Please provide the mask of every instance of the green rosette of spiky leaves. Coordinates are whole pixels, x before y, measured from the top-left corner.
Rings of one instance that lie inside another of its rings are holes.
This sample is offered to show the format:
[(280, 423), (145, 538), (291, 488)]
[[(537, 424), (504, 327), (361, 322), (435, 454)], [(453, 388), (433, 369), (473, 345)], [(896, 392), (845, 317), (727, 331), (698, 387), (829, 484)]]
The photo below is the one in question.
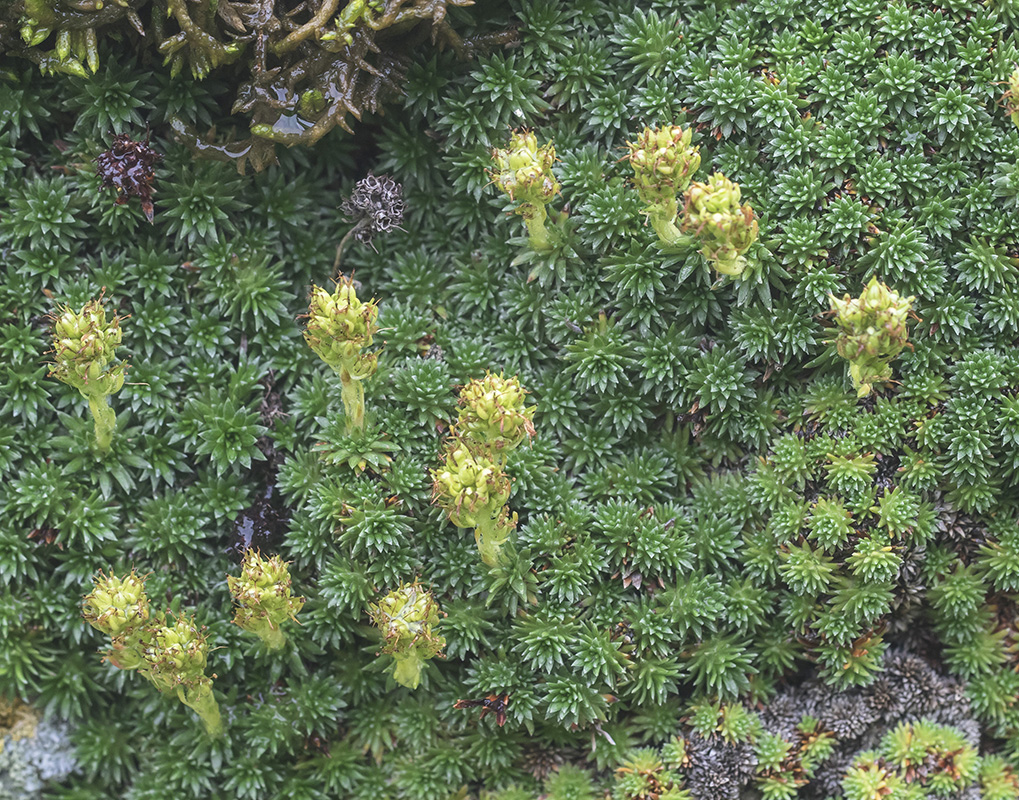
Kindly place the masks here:
[(645, 207), (644, 212), (663, 244), (673, 247), (686, 239), (675, 223), (679, 210), (679, 199), (687, 189), (701, 162), (699, 148), (692, 145), (692, 130), (673, 125), (659, 128), (646, 127), (634, 142), (627, 142), (628, 152), (627, 159), (634, 171), (634, 184)]
[(830, 295), (831, 309), (838, 333), (837, 337), (829, 342), (835, 344), (838, 354), (850, 362), (850, 374), (859, 397), (867, 396), (875, 383), (886, 383), (892, 379), (891, 363), (908, 343), (907, 320), (912, 310), (913, 297), (903, 297), (873, 276), (858, 298), (852, 298), (848, 294), (841, 300)]
[(238, 606), (233, 620), (239, 627), (260, 637), (270, 651), (281, 649), (287, 641), (281, 627), (287, 619), (295, 620), (304, 603), (304, 598), (292, 596), (291, 579), (287, 563), (278, 556), (263, 558), (256, 550), (248, 549), (245, 554), (240, 577), (228, 576), (227, 581), (231, 594)]
[(163, 694), (175, 694), (180, 701), (200, 715), (208, 735), (216, 737), (223, 733), (223, 724), (219, 708), (212, 691), (212, 681), (205, 673), (208, 651), (208, 639), (192, 618), (182, 615), (173, 620), (160, 619), (153, 627), (144, 647), (145, 664), (138, 670)]
[(340, 376), (342, 397), (348, 434), (364, 430), (364, 381), (376, 372), (377, 366), (377, 353), (367, 351), (379, 329), (377, 323), (379, 308), (375, 301), (362, 302), (356, 295), (353, 278), (346, 278), (341, 274), (338, 279), (335, 291), (331, 293), (320, 287), (313, 285), (307, 325), (303, 335), (308, 344), (324, 362)]
[(78, 390), (88, 401), (95, 425), (95, 435), (98, 448), (104, 452), (109, 452), (116, 425), (116, 416), (106, 399), (123, 387), (127, 362), (114, 363), (116, 350), (123, 338), (118, 315), (108, 320), (101, 299), (89, 301), (79, 312), (65, 306), (53, 319), (53, 348), (54, 360), (49, 375)]
[(505, 564), (506, 558), (503, 548), (516, 524), (516, 515), (510, 516), (505, 504), (509, 497), (511, 488), (510, 481), (492, 455), (484, 451), (473, 453), (464, 441), (455, 437), (448, 442), (443, 459), (443, 466), (433, 471), (433, 501), (445, 510), (452, 523), (463, 528), (474, 528), (476, 542), (483, 562), (491, 568)]
[(521, 204), (514, 211), (522, 217), (527, 228), (530, 245), (534, 250), (545, 251), (552, 249), (553, 243), (545, 224), (547, 217), (546, 206), (560, 190), (560, 184), (551, 170), (556, 158), (554, 145), (550, 142), (539, 148), (534, 132), (521, 130), (512, 133), (509, 145), (506, 149), (493, 149), (492, 158), (495, 166), (490, 174), (496, 186), (513, 200)]
[(460, 394), (461, 405), (456, 430), (462, 441), (474, 450), (487, 449), (500, 466), (504, 466), (507, 454), (535, 434), (533, 418), (537, 406), (526, 406), (526, 393), (517, 377), (509, 378), (490, 373), (483, 378), (473, 380), (463, 387)]
[(978, 778), (981, 760), (978, 752), (957, 729), (924, 719), (916, 722), (903, 722), (884, 736), (879, 749), (860, 753), (845, 774), (842, 784), (846, 798), (897, 797), (907, 798), (946, 797), (957, 796)]
[(370, 606), (370, 617), (382, 634), (383, 646), (380, 652), (394, 656), (395, 663), (394, 679), (403, 686), (414, 689), (419, 685), (421, 673), (425, 661), (439, 655), (446, 642), (434, 629), (440, 619), (439, 609), (431, 593), (416, 582), (412, 584), (404, 584), (384, 597), (377, 603)]
[[(621, 800), (642, 800), (649, 797), (658, 800), (691, 800), (692, 795), (684, 786), (684, 775), (679, 765), (690, 763), (681, 739), (678, 749), (670, 744), (665, 745), (660, 752), (652, 748), (635, 748), (626, 753), (622, 762), (615, 770), (612, 797)], [(678, 763), (674, 760), (677, 756), (682, 760)]]
[(137, 669), (143, 664), (142, 645), (151, 616), (143, 578), (133, 571), (124, 578), (101, 574), (95, 578), (93, 591), (84, 598), (82, 605), (83, 618), (94, 628), (111, 637), (112, 645), (105, 657), (119, 669)]
[(707, 183), (693, 182), (687, 190), (681, 231), (694, 235), (703, 244), (700, 251), (719, 273), (731, 276), (740, 276), (748, 264), (743, 256), (758, 237), (758, 223), (753, 210), (749, 204), (741, 204), (741, 191), (739, 186), (720, 173), (714, 173)]

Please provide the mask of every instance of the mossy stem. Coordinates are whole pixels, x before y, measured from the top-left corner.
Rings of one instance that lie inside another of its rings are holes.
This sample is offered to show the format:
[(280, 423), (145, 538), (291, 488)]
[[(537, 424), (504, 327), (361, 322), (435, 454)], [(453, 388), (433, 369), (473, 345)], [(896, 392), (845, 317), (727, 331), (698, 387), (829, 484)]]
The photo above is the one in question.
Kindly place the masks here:
[[(325, 0), (315, 14), (313, 18), (300, 27), (290, 33), (280, 42), (271, 48), (276, 55), (281, 55), (295, 48), (303, 41), (322, 29), (335, 12), (340, 0)], [(354, 3), (362, 4), (364, 0), (353, 0)]]
[(552, 241), (545, 224), (547, 213), (544, 205), (535, 203), (531, 205), (524, 217), (524, 221), (528, 231), (529, 244), (536, 251), (548, 251), (553, 249)]
[(651, 212), (648, 216), (649, 222), (663, 244), (670, 247), (674, 247), (688, 240), (676, 225), (674, 221), (674, 217), (669, 217)]
[(219, 707), (212, 690), (211, 683), (204, 683), (192, 689), (178, 688), (177, 694), (180, 701), (196, 712), (202, 720), (207, 734), (211, 737), (216, 738), (222, 735), (224, 731), (224, 727)]
[(106, 453), (110, 451), (116, 424), (116, 416), (109, 404), (106, 395), (98, 394), (91, 394), (87, 396), (90, 411), (94, 420), (95, 436), (97, 446), (101, 452)]
[(347, 435), (363, 431), (365, 410), (364, 399), (365, 395), (362, 381), (354, 379), (345, 367), (341, 367), (339, 372), (341, 381), (341, 396), (344, 408)]
[(482, 515), (475, 530), (475, 539), (483, 563), (492, 568), (500, 566), (505, 562), (502, 552), (502, 547), (508, 536), (508, 531), (505, 526), (502, 516), (497, 516)]

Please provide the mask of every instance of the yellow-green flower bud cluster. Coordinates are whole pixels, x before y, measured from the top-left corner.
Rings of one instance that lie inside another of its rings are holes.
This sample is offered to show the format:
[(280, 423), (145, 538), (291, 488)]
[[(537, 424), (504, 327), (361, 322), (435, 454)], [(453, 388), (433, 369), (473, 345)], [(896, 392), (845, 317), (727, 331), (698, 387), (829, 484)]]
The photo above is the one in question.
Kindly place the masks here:
[(364, 429), (364, 391), (362, 382), (374, 374), (377, 368), (377, 352), (366, 352), (379, 328), (377, 324), (379, 309), (376, 301), (363, 302), (357, 297), (353, 279), (340, 275), (335, 290), (332, 294), (317, 286), (313, 286), (307, 324), (304, 335), (308, 344), (330, 368), (339, 374), (342, 386), (342, 397), (346, 417), (348, 433)]
[(698, 147), (692, 146), (692, 130), (674, 126), (665, 126), (660, 128), (646, 127), (633, 142), (627, 142), (629, 162), (634, 171), (634, 184), (643, 203), (647, 206), (644, 211), (650, 217), (659, 217), (670, 222), (674, 221), (678, 213), (678, 201), (690, 184), (693, 175), (699, 168), (701, 161)]
[(148, 600), (143, 579), (133, 571), (122, 579), (113, 575), (96, 578), (94, 590), (85, 598), (83, 605), (83, 617), (91, 626), (115, 639), (124, 637), (147, 623), (150, 617)]
[(445, 510), (451, 521), (459, 527), (472, 527), (482, 560), (491, 568), (506, 563), (503, 548), (516, 524), (517, 516), (505, 505), (510, 495), (511, 483), (504, 471), (507, 454), (535, 433), (532, 420), (536, 407), (525, 406), (526, 393), (517, 377), (509, 378), (489, 373), (482, 379), (470, 381), (460, 393), (461, 411), (445, 449), (442, 467), (433, 471), (433, 501)]
[(53, 340), (54, 361), (49, 375), (77, 389), (88, 401), (95, 423), (96, 440), (101, 450), (109, 451), (117, 417), (108, 406), (107, 397), (119, 391), (124, 386), (126, 362), (114, 363), (116, 349), (122, 342), (120, 318), (115, 316), (108, 321), (101, 299), (88, 302), (78, 313), (66, 306), (54, 317)]
[(743, 255), (758, 237), (758, 223), (749, 204), (741, 204), (741, 191), (739, 186), (720, 173), (714, 173), (707, 183), (693, 182), (688, 189), (681, 228), (684, 233), (693, 233), (703, 244), (700, 252), (712, 263), (717, 271), (726, 275), (739, 276), (747, 266)]
[(228, 576), (227, 581), (231, 594), (238, 605), (233, 622), (245, 630), (257, 634), (266, 644), (270, 650), (280, 649), (285, 643), (285, 637), (281, 630), (282, 623), (288, 619), (296, 620), (296, 616), (305, 603), (304, 598), (291, 596), (291, 579), (287, 564), (277, 555), (267, 559), (251, 548), (245, 553), (240, 577)]
[(395, 660), (394, 678), (398, 683), (414, 690), (418, 686), (424, 661), (432, 658), (439, 654), (446, 643), (444, 638), (432, 629), (440, 622), (440, 613), (432, 594), (416, 582), (412, 584), (404, 584), (388, 594), (377, 603), (370, 606), (371, 619), (381, 632), (383, 641), (382, 653), (392, 655)]
[(493, 149), (492, 156), (495, 166), (490, 174), (496, 186), (513, 200), (520, 203), (514, 212), (523, 217), (528, 229), (530, 243), (535, 250), (547, 250), (553, 247), (544, 224), (547, 214), (545, 207), (562, 188), (551, 169), (556, 159), (555, 149), (551, 141), (539, 148), (534, 132), (519, 130), (512, 133), (509, 145), (506, 149)]
[(514, 131), (511, 136), (509, 147), (505, 149), (493, 149), (492, 158), (495, 163), (492, 178), (497, 187), (514, 200), (523, 204), (516, 211), (525, 218), (533, 211), (532, 206), (543, 206), (551, 201), (560, 190), (560, 184), (551, 170), (556, 158), (555, 148), (550, 141), (540, 148), (534, 133), (530, 131)]
[(170, 623), (163, 612), (151, 613), (142, 578), (132, 571), (126, 578), (118, 578), (114, 575), (97, 577), (92, 592), (83, 599), (83, 618), (92, 626), (111, 637), (111, 647), (105, 657), (118, 668), (137, 671), (151, 682), (160, 692), (176, 694), (181, 701), (199, 713), (210, 735), (217, 735), (223, 731), (218, 706), (212, 694), (212, 681), (205, 673), (208, 650), (207, 640), (192, 618), (181, 616)]
[(509, 479), (495, 460), (483, 452), (473, 453), (461, 439), (449, 439), (442, 467), (433, 471), (433, 491), (435, 502), (447, 512), (451, 521), (459, 527), (478, 527), (501, 512), (510, 494), (511, 485)]
[(455, 432), (475, 450), (488, 448), (498, 460), (503, 461), (507, 453), (535, 434), (533, 419), (536, 406), (527, 407), (525, 403), (526, 393), (517, 377), (509, 378), (490, 373), (482, 379), (473, 380), (464, 387), (460, 394), (461, 406)]
[[(699, 148), (692, 145), (692, 130), (673, 125), (659, 128), (646, 127), (633, 142), (627, 142), (629, 152), (627, 158), (634, 171), (634, 184), (645, 207), (644, 211), (662, 243), (671, 247), (696, 241), (701, 244), (701, 252), (721, 274), (739, 276), (747, 266), (743, 255), (758, 237), (758, 224), (751, 206), (741, 203), (740, 187), (720, 173), (713, 174), (706, 183), (691, 181), (701, 163)], [(680, 195), (683, 199), (682, 209), (678, 206)]]
[(88, 302), (78, 313), (66, 306), (54, 320), (53, 342), (54, 362), (50, 375), (75, 388), (84, 396), (97, 395), (108, 395), (118, 392), (123, 386), (126, 367), (124, 362), (109, 366), (114, 359), (116, 348), (121, 344), (122, 334), (119, 316), (107, 320), (105, 310), (100, 299)]
[(179, 687), (193, 689), (206, 684), (211, 685), (211, 681), (205, 674), (208, 650), (207, 639), (195, 623), (194, 619), (183, 615), (171, 621), (160, 617), (161, 624), (154, 626), (144, 645), (145, 666), (139, 669), (162, 693), (174, 692)]
[(357, 297), (352, 278), (344, 278), (341, 274), (334, 292), (330, 293), (321, 287), (313, 286), (307, 326), (304, 335), (308, 344), (325, 363), (337, 372), (345, 370), (356, 380), (362, 380), (373, 374), (377, 367), (377, 354), (363, 352), (372, 345), (374, 335), (379, 330), (377, 324), (378, 306), (375, 301), (363, 302)]
[(908, 342), (907, 320), (912, 310), (913, 297), (903, 297), (873, 277), (857, 299), (847, 295), (841, 300), (830, 295), (831, 309), (839, 335), (833, 340), (838, 354), (850, 362), (850, 373), (859, 397), (868, 395), (874, 384), (892, 380), (890, 362), (895, 359)]

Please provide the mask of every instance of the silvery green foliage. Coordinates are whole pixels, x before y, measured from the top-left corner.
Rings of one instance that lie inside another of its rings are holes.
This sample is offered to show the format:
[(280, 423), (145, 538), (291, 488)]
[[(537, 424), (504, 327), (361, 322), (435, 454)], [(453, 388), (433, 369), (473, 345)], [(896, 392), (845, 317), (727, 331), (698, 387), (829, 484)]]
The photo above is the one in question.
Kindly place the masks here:
[(728, 742), (718, 737), (705, 738), (694, 732), (686, 741), (691, 764), (686, 774), (687, 787), (696, 798), (706, 800), (736, 800), (740, 795), (740, 789), (750, 782), (757, 762), (751, 745), (747, 741)]
[(842, 782), (847, 770), (859, 753), (877, 748), (885, 735), (899, 724), (925, 720), (957, 729), (970, 745), (979, 746), (981, 729), (966, 695), (964, 682), (938, 672), (925, 660), (909, 650), (897, 649), (886, 653), (879, 677), (867, 687), (856, 687), (840, 692), (815, 679), (785, 690), (769, 703), (761, 714), (764, 729), (793, 741), (795, 726), (805, 714), (817, 718), (822, 728), (834, 732), (837, 743), (833, 754), (820, 766), (801, 796), (810, 800), (842, 796)]
[(48, 781), (61, 781), (75, 771), (77, 767), (72, 744), (69, 738), (69, 726), (61, 722), (43, 720), (37, 725), (34, 736), (12, 741), (8, 736), (3, 740), (0, 752), (0, 800), (33, 800), (42, 796), (41, 792)]

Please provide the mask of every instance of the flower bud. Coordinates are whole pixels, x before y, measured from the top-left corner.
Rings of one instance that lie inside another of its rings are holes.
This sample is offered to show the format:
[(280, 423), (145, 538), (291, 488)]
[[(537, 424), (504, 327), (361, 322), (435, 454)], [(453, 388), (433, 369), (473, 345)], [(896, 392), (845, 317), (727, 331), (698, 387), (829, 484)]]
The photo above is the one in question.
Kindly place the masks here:
[(461, 438), (472, 447), (488, 448), (498, 457), (515, 448), (522, 442), (535, 434), (532, 420), (536, 407), (525, 407), (526, 392), (522, 387), (517, 377), (507, 379), (502, 376), (489, 373), (483, 379), (471, 381), (460, 392), (461, 407), (457, 424), (457, 431)]
[(95, 579), (95, 585), (93, 591), (85, 597), (82, 606), (84, 619), (96, 629), (114, 638), (123, 637), (144, 624), (149, 620), (149, 607), (143, 579), (133, 571), (129, 575), (123, 578), (101, 575)]
[(155, 628), (144, 649), (146, 664), (140, 671), (162, 692), (170, 692), (180, 687), (195, 688), (209, 681), (205, 674), (208, 650), (207, 639), (195, 623), (194, 619), (182, 615), (175, 620)]
[(66, 306), (54, 320), (53, 352), (55, 357), (50, 375), (75, 388), (84, 396), (105, 396), (111, 393), (110, 387), (116, 385), (120, 388), (123, 384), (123, 373), (127, 366), (123, 362), (110, 367), (115, 358), (115, 351), (122, 339), (119, 316), (107, 321), (101, 299), (88, 302), (78, 313)]
[(831, 313), (834, 317), (838, 334), (830, 343), (834, 343), (838, 354), (850, 362), (850, 373), (859, 397), (867, 396), (873, 384), (890, 381), (892, 377), (890, 364), (906, 345), (908, 339), (907, 320), (911, 312), (914, 297), (903, 297), (873, 276), (858, 299), (846, 295), (840, 300), (830, 295)]
[(369, 377), (376, 369), (375, 361), (371, 359), (359, 365), (354, 364), (363, 349), (371, 346), (374, 334), (379, 330), (377, 325), (378, 305), (375, 301), (363, 302), (357, 298), (352, 278), (345, 278), (341, 275), (333, 294), (318, 286), (313, 286), (307, 324), (304, 336), (310, 347), (333, 369), (339, 372), (345, 367), (350, 373), (357, 371), (361, 379)]
[(376, 372), (378, 364), (378, 354), (375, 352), (359, 354), (351, 360), (349, 370), (351, 377), (355, 380), (364, 380), (368, 378)]
[(483, 453), (473, 454), (462, 441), (454, 438), (449, 443), (445, 457), (444, 467), (433, 471), (433, 501), (446, 511), (451, 521), (459, 527), (477, 527), (480, 520), (489, 520), (508, 500), (511, 488), (510, 481), (491, 457)]
[(240, 577), (228, 576), (227, 581), (231, 594), (238, 605), (233, 622), (243, 629), (259, 635), (270, 649), (279, 649), (286, 641), (279, 627), (288, 619), (296, 620), (296, 616), (306, 601), (300, 597), (293, 597), (290, 589), (291, 579), (287, 564), (278, 555), (265, 559), (255, 550), (249, 549), (245, 554)]
[(440, 613), (432, 595), (418, 583), (404, 584), (384, 597), (376, 604), (370, 605), (370, 615), (373, 623), (381, 632), (383, 641), (382, 653), (393, 655), (396, 662), (394, 677), (400, 684), (412, 689), (417, 688), (424, 661), (438, 655), (446, 643), (444, 637), (433, 632), (433, 627), (440, 621)]
[(677, 197), (686, 190), (701, 161), (698, 147), (691, 146), (692, 130), (673, 125), (660, 128), (646, 127), (633, 142), (627, 142), (629, 162), (634, 171), (634, 185), (646, 206), (645, 213), (666, 215), (670, 220), (675, 218), (678, 210)]
[(720, 173), (714, 173), (707, 183), (693, 182), (687, 192), (681, 229), (686, 233), (692, 233), (703, 242), (701, 252), (714, 266), (719, 273), (730, 275), (740, 275), (747, 265), (742, 256), (756, 240), (758, 233), (758, 223), (749, 204), (740, 204), (741, 196), (740, 187)]
[(533, 210), (528, 207), (537, 205), (544, 206), (560, 191), (560, 185), (551, 169), (556, 157), (554, 145), (550, 142), (539, 148), (534, 132), (521, 130), (512, 132), (509, 147), (505, 149), (493, 149), (492, 156), (496, 168), (490, 173), (496, 186), (514, 200), (522, 204), (516, 212), (526, 217)]

